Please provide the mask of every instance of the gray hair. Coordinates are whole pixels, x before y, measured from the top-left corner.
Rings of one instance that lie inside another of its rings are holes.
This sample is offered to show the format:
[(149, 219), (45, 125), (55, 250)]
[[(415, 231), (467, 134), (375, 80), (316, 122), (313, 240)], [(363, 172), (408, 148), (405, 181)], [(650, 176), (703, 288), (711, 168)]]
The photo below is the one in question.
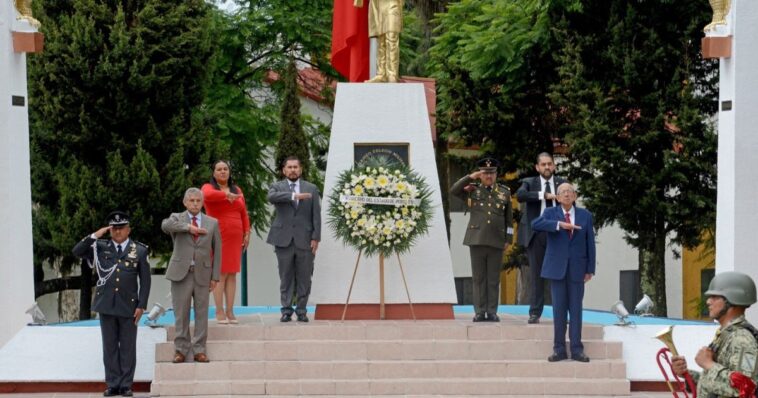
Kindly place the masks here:
[(571, 183), (565, 182), (561, 184), (560, 184), (556, 190), (558, 195), (562, 194), (564, 191), (568, 191), (572, 193), (575, 193), (576, 191), (574, 187)]
[(201, 190), (195, 187), (189, 187), (185, 192), (183, 201), (187, 201), (189, 197), (193, 196), (199, 196), (202, 200), (203, 198), (203, 194)]

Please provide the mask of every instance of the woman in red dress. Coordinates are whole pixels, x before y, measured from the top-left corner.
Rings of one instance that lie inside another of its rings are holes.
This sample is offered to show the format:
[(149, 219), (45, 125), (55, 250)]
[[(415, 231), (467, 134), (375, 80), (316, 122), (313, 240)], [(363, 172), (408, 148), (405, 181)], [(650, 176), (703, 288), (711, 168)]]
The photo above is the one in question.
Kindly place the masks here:
[(236, 289), (236, 275), (240, 272), (242, 251), (247, 248), (249, 241), (250, 225), (244, 197), (242, 191), (233, 181), (231, 177), (231, 170), (228, 162), (220, 160), (213, 163), (213, 172), (209, 182), (202, 186), (205, 210), (208, 215), (217, 219), (219, 224), (222, 242), (222, 260), (220, 280), (213, 293), (216, 310), (216, 318), (218, 322), (223, 324), (230, 323), (234, 324), (238, 323), (233, 311)]

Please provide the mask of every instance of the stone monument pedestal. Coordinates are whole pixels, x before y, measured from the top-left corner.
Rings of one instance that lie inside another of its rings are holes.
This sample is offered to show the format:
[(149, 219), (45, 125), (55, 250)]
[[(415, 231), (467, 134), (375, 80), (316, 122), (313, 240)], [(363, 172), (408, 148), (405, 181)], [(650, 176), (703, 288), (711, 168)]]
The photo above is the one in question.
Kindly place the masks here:
[[(718, 27), (708, 38), (711, 42), (730, 39), (728, 55), (719, 55), (720, 65), (718, 132), (718, 177), (716, 233), (716, 272), (735, 271), (746, 273), (758, 283), (758, 253), (755, 242), (758, 213), (755, 199), (758, 195), (758, 185), (754, 184), (756, 177), (755, 159), (758, 152), (758, 111), (758, 54), (758, 48), (755, 41), (758, 36), (758, 2), (751, 0), (733, 0), (727, 19), (727, 25)], [(746, 312), (748, 320), (754, 324), (758, 321), (758, 305), (753, 305)], [(703, 47), (704, 56), (708, 49)]]
[(0, 1), (0, 143), (0, 184), (0, 223), (3, 227), (0, 231), (0, 280), (3, 284), (0, 294), (0, 306), (3, 310), (3, 321), (0, 325), (0, 348), (31, 320), (25, 311), (34, 304), (33, 250), (30, 166), (26, 52), (38, 52), (42, 45), (42, 36), (26, 20), (17, 20), (13, 1)]
[[(444, 222), (439, 181), (423, 84), (410, 83), (390, 84), (339, 83), (337, 90), (322, 205), (322, 240), (316, 257), (311, 297), (311, 303), (316, 305), (315, 319), (341, 319), (358, 253), (335, 238), (327, 222), (329, 197), (341, 172), (350, 168), (355, 164), (356, 145), (407, 145), (409, 166), (425, 178), (432, 192), (431, 201), (433, 217), (428, 234), (419, 238), (410, 252), (400, 255), (416, 319), (453, 319), (452, 305), (457, 302), (451, 259)], [(360, 261), (345, 319), (379, 319), (380, 288), (379, 257), (364, 257)], [(411, 319), (411, 313), (397, 257), (393, 256), (384, 259), (384, 285), (385, 319)]]

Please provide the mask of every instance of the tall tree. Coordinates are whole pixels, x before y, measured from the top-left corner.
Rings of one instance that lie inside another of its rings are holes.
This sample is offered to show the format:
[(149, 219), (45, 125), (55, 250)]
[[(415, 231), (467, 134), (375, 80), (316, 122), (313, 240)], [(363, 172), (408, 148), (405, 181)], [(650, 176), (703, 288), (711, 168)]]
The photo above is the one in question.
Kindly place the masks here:
[(447, 12), (438, 16), (437, 36), (431, 49), (431, 66), (438, 83), (438, 120), (442, 137), (477, 146), (501, 159), (506, 171), (530, 168), (536, 153), (545, 150), (551, 152), (553, 134), (557, 130), (555, 112), (547, 97), (550, 84), (557, 78), (553, 53), (557, 48), (551, 34), (551, 12), (567, 6), (557, 1), (526, 0), (518, 2), (495, 0), (462, 0), (448, 5)]
[(585, 204), (594, 213), (598, 226), (616, 222), (626, 232), (625, 239), (638, 250), (641, 289), (656, 302), (655, 313), (666, 316), (665, 261), (668, 242), (691, 247), (699, 243), (703, 231), (713, 224), (715, 214), (716, 138), (709, 120), (716, 111), (715, 62), (701, 59), (698, 46), (702, 27), (710, 20), (707, 1), (659, 1), (654, 8), (649, 3), (618, 0), (585, 1), (583, 11), (565, 14), (559, 29), (563, 48), (560, 54), (560, 82), (552, 86), (552, 98), (561, 112), (561, 125), (571, 152), (567, 164), (570, 178), (579, 184)]
[[(108, 212), (117, 208), (130, 212), (133, 237), (151, 246), (153, 253), (166, 253), (171, 242), (160, 232), (160, 220), (181, 205), (182, 193), (192, 182), (208, 176), (208, 166), (220, 148), (197, 109), (203, 101), (208, 82), (206, 61), (213, 55), (210, 33), (209, 7), (204, 0), (153, 0), (118, 2), (107, 0), (74, 0), (69, 2), (41, 1), (35, 3), (46, 37), (46, 52), (30, 60), (30, 105), (35, 248), (35, 295), (39, 296), (73, 284), (68, 280), (41, 281), (43, 263), (54, 265), (66, 276), (76, 263), (70, 252), (75, 242), (84, 235), (101, 227)], [(90, 269), (83, 264), (80, 285), (82, 292), (80, 318), (89, 318)]]
[(294, 59), (292, 59), (289, 63), (287, 68), (282, 76), (284, 83), (283, 97), (281, 106), (280, 119), (280, 131), (275, 156), (275, 163), (279, 169), (286, 158), (290, 156), (297, 156), (300, 160), (303, 178), (310, 180), (310, 155), (308, 145), (308, 141), (303, 129), (300, 112), (300, 101), (298, 95), (298, 89), (297, 82), (298, 74)]

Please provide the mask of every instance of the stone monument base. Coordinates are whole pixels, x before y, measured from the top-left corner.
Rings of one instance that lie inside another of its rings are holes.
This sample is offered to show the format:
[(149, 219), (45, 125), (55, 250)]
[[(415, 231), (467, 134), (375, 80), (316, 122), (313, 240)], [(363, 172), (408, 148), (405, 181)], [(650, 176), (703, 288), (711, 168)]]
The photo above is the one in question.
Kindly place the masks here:
[[(452, 304), (446, 303), (413, 303), (413, 315), (408, 304), (401, 304), (385, 304), (385, 319), (389, 320), (412, 319), (414, 313), (417, 320), (426, 319), (454, 319), (454, 314)], [(345, 316), (345, 320), (380, 320), (380, 304), (348, 304), (348, 308)], [(341, 320), (344, 309), (344, 304), (316, 304), (315, 320)]]

